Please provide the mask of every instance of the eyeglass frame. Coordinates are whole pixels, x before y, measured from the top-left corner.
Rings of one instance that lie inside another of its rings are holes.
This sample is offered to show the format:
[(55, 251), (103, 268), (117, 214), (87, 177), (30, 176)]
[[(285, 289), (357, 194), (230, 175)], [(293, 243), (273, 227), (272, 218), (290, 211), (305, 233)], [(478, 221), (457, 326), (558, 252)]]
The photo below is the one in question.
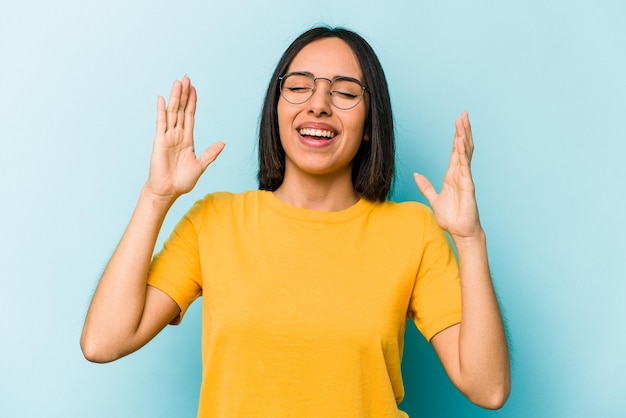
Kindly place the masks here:
[[(314, 77), (311, 73), (299, 71), (290, 72), (278, 77), (279, 85), (279, 90), (280, 96), (288, 102), (288, 103), (297, 105), (305, 103), (312, 98), (316, 91), (316, 84), (317, 80), (325, 80), (329, 82), (329, 88), (327, 92), (331, 104), (335, 107), (341, 110), (349, 110), (354, 108), (362, 102), (365, 92), (370, 93), (369, 88), (364, 85), (361, 81), (355, 78), (347, 76), (338, 76), (331, 79), (323, 77)], [(292, 75), (301, 75), (309, 77), (313, 79), (313, 87), (310, 96), (302, 102), (290, 102), (283, 94), (282, 84), (284, 79)], [(331, 87), (335, 80), (346, 80), (356, 82), (361, 88), (361, 94), (358, 101), (353, 106), (346, 108), (338, 107), (333, 101)]]

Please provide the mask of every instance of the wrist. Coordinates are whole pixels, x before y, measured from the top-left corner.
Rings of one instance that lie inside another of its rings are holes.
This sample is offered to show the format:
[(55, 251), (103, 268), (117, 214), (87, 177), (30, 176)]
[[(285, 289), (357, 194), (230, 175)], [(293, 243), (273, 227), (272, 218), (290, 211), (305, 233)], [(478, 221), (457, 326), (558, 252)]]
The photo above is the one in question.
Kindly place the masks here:
[(463, 236), (451, 234), (450, 235), (458, 251), (462, 251), (464, 249), (469, 249), (478, 247), (482, 247), (486, 246), (486, 235), (483, 229), (481, 227), (470, 235), (463, 235)]
[(140, 193), (140, 200), (142, 200), (146, 203), (151, 207), (155, 209), (161, 209), (167, 211), (174, 203), (178, 196), (170, 195), (165, 195), (155, 192), (150, 186), (146, 184), (142, 189)]

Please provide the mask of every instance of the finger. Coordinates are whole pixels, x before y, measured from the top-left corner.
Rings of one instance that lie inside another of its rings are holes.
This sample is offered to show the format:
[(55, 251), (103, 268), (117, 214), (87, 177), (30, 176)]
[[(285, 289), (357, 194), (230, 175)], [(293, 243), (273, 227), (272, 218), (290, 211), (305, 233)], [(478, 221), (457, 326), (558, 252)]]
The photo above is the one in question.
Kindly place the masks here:
[(189, 96), (190, 84), (190, 80), (186, 75), (181, 82), (181, 94), (179, 102), (177, 112), (178, 110), (177, 119), (177, 125), (184, 125), (185, 119), (185, 111), (188, 104)]
[(473, 138), (471, 125), (468, 112), (466, 111), (462, 113), (464, 117), (463, 116), (464, 125), (469, 142), (473, 147)]
[(197, 99), (197, 95), (195, 87), (190, 86), (188, 99), (188, 103), (185, 109), (184, 116), (184, 129), (188, 134), (193, 135), (196, 105)]
[(468, 112), (466, 111), (462, 113), (461, 117), (463, 124), (465, 134), (466, 138), (467, 149), (469, 153), (470, 161), (473, 154), (474, 148), (474, 144), (472, 131), (471, 124), (469, 118)]
[(450, 155), (449, 163), (448, 168), (455, 167), (461, 164), (459, 157), (460, 157), (460, 146), (462, 150), (463, 134), (463, 129), (461, 120), (458, 117), (455, 121), (455, 133), (453, 139), (452, 151)]
[(216, 142), (206, 149), (200, 157), (199, 160), (201, 164), (203, 170), (205, 170), (219, 155), (225, 147), (225, 142)]
[(439, 196), (429, 180), (424, 176), (418, 173), (414, 173), (414, 179), (417, 186), (420, 191), (426, 198), (431, 205), (432, 206), (435, 201)]
[(156, 127), (157, 133), (164, 133), (166, 129), (167, 123), (166, 110), (165, 101), (162, 96), (158, 96), (157, 103), (157, 116)]
[(455, 164), (462, 166), (470, 166), (471, 156), (470, 146), (468, 142), (467, 133), (465, 126), (464, 115), (461, 115), (455, 122), (455, 129), (456, 127), (453, 149), (453, 153), (450, 164), (452, 167), (453, 163), (453, 158)]
[(175, 127), (177, 122), (177, 114), (181, 96), (182, 84), (178, 79), (173, 84), (170, 94), (170, 96), (167, 108), (167, 129), (171, 129)]

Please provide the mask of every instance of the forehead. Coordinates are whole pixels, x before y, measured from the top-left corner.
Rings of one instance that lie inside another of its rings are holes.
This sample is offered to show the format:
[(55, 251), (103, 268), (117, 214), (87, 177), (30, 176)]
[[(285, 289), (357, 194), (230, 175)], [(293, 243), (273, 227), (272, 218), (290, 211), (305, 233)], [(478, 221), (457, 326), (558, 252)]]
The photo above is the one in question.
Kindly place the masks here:
[(357, 58), (350, 46), (344, 41), (338, 38), (324, 38), (310, 43), (300, 50), (300, 51), (294, 58), (288, 68), (287, 72), (299, 71), (312, 73), (315, 77), (323, 77), (331, 79), (337, 76), (350, 76), (362, 80), (362, 72)]

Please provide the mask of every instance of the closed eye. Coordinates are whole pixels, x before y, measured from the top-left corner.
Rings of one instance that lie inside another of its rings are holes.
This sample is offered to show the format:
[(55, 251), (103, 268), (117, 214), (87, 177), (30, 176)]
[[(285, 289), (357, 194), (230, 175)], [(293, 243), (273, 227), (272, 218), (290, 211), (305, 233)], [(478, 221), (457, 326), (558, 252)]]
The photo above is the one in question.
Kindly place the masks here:
[(287, 87), (287, 90), (297, 93), (310, 92), (312, 89), (309, 87)]
[(359, 96), (348, 92), (334, 91), (332, 91), (331, 94), (338, 96), (342, 98), (349, 99), (355, 99), (359, 97)]

